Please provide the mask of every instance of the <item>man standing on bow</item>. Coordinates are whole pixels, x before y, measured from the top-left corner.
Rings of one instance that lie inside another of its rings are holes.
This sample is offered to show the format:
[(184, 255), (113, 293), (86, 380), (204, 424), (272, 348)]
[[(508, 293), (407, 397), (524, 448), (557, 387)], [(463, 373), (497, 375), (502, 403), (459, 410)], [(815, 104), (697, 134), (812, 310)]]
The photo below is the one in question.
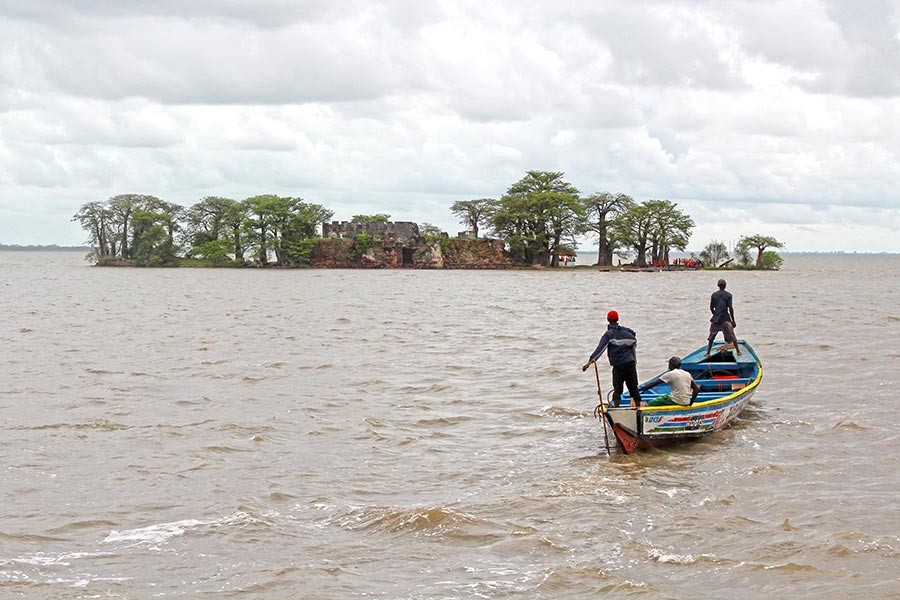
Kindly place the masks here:
[(723, 278), (717, 281), (718, 290), (711, 295), (710, 302), (710, 310), (712, 314), (706, 356), (710, 355), (711, 349), (718, 332), (722, 330), (726, 343), (732, 343), (736, 356), (741, 354), (734, 331), (736, 324), (732, 303), (733, 299), (731, 293), (725, 291), (726, 282)]
[(608, 359), (612, 369), (612, 376), (614, 392), (612, 406), (619, 407), (624, 384), (626, 385), (636, 408), (640, 407), (641, 400), (636, 367), (636, 333), (631, 329), (618, 324), (619, 315), (614, 309), (607, 314), (608, 326), (607, 330), (602, 336), (597, 347), (591, 355), (587, 363), (582, 368), (583, 372), (602, 355), (608, 347)]

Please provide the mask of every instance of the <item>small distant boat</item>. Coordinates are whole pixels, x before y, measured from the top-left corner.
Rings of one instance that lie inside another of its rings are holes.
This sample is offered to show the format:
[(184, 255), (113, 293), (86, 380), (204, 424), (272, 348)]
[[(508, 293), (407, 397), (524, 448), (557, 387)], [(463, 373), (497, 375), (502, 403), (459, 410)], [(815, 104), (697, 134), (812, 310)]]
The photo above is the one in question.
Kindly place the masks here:
[[(621, 407), (612, 407), (602, 400), (595, 410), (595, 415), (611, 427), (616, 440), (627, 454), (639, 449), (666, 445), (675, 441), (701, 438), (726, 428), (733, 422), (747, 405), (762, 380), (763, 371), (761, 361), (752, 347), (743, 340), (738, 340), (742, 355), (736, 355), (732, 344), (715, 343), (710, 356), (706, 356), (706, 345), (683, 358), (681, 368), (689, 372), (701, 389), (695, 402), (690, 406), (674, 405), (632, 407), (629, 392), (622, 393)], [(669, 392), (668, 384), (661, 382), (651, 389), (641, 392), (643, 402), (649, 402), (655, 397)]]

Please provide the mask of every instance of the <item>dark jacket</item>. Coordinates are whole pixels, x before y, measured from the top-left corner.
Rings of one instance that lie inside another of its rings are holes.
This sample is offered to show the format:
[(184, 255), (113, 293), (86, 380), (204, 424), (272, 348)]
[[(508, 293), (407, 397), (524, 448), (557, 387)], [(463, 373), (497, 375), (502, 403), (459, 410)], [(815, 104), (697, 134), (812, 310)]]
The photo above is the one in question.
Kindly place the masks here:
[(710, 308), (712, 315), (710, 322), (716, 324), (732, 321), (730, 313), (733, 311), (732, 303), (733, 301), (731, 293), (720, 289), (712, 294), (710, 300)]
[(597, 359), (604, 350), (608, 348), (608, 358), (611, 366), (622, 366), (636, 362), (636, 334), (632, 329), (618, 325), (618, 323), (608, 324), (608, 330), (603, 334), (597, 347), (590, 357), (589, 361), (593, 361)]

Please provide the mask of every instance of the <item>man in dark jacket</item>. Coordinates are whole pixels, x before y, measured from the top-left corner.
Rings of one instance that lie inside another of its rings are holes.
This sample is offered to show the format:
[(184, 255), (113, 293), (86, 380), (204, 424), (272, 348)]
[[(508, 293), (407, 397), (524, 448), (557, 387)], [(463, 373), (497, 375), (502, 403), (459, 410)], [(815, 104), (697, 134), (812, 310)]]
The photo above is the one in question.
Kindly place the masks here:
[(604, 351), (608, 349), (608, 360), (612, 367), (613, 393), (613, 406), (619, 406), (623, 385), (627, 385), (630, 394), (636, 408), (640, 406), (641, 399), (638, 387), (638, 378), (636, 368), (636, 334), (632, 329), (618, 325), (618, 312), (612, 310), (607, 314), (608, 328), (601, 338), (598, 345), (582, 369), (584, 371), (601, 356)]
[(741, 354), (734, 331), (736, 324), (733, 308), (733, 298), (731, 293), (725, 291), (726, 283), (725, 279), (719, 279), (717, 283), (718, 290), (711, 295), (710, 302), (710, 310), (712, 314), (706, 356), (710, 355), (713, 343), (719, 331), (722, 331), (726, 342), (733, 344), (736, 356)]

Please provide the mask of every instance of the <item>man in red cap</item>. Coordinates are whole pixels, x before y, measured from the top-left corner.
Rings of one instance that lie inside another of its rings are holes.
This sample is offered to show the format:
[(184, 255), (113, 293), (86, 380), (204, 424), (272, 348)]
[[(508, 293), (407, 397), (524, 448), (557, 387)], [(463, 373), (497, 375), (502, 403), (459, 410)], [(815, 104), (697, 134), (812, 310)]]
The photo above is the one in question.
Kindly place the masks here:
[(636, 409), (640, 405), (641, 399), (638, 387), (638, 378), (636, 368), (636, 333), (631, 329), (618, 324), (619, 315), (614, 309), (607, 313), (608, 328), (601, 338), (598, 345), (582, 369), (584, 371), (601, 356), (604, 351), (608, 349), (607, 353), (609, 362), (612, 367), (613, 393), (613, 406), (619, 406), (624, 385), (627, 385), (631, 397)]

